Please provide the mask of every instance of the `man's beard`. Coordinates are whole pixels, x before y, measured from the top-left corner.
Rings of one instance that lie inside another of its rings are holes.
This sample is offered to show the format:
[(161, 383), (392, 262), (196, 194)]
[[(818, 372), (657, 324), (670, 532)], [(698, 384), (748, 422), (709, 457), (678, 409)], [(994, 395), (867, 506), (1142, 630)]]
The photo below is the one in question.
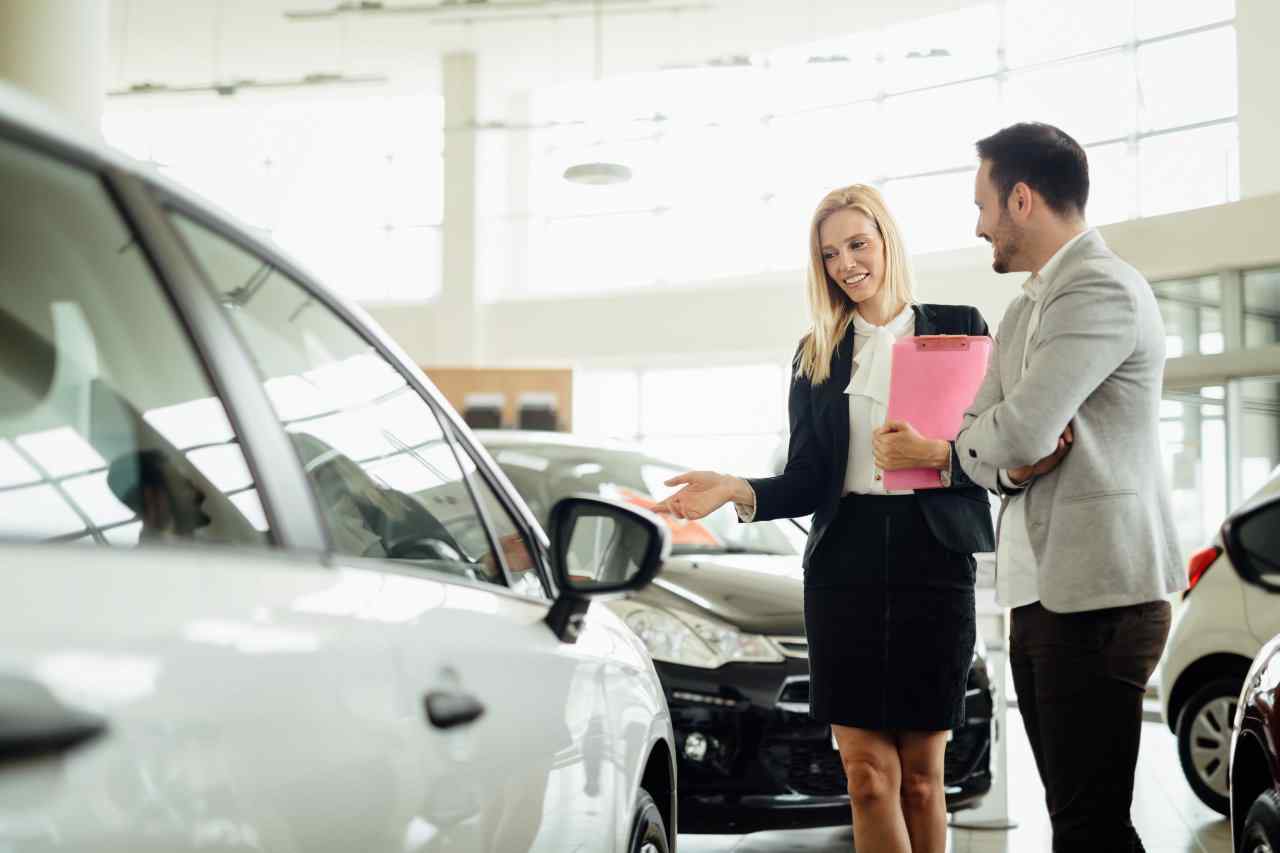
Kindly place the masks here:
[(1020, 250), (1020, 230), (1008, 219), (1007, 214), (1002, 214), (992, 241), (993, 251), (993, 270), (1000, 275), (1009, 272), (1013, 261), (1016, 257)]

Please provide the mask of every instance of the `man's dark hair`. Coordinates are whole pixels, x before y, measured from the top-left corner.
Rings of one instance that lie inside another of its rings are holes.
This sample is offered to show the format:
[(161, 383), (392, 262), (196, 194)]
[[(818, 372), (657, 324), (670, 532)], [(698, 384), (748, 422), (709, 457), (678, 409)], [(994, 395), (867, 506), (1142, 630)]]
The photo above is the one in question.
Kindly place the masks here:
[(143, 507), (142, 489), (147, 488), (165, 488), (164, 471), (169, 462), (159, 450), (147, 449), (122, 454), (111, 463), (108, 473), (107, 482), (111, 491), (124, 505), (137, 514), (141, 514)]
[(1089, 194), (1089, 178), (1087, 157), (1081, 146), (1070, 136), (1058, 128), (1047, 124), (1030, 122), (1014, 124), (976, 142), (979, 159), (991, 162), (990, 177), (998, 191), (1001, 203), (1006, 204), (1013, 187), (1021, 181), (1041, 195), (1052, 210), (1061, 215), (1083, 215)]

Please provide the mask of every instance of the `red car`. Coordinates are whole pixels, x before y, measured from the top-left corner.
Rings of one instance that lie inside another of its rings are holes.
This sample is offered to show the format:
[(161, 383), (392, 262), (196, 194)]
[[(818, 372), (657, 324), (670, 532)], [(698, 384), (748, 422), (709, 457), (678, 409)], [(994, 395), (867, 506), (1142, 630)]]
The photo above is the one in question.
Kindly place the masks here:
[[(1278, 635), (1264, 646), (1255, 659), (1246, 678), (1236, 711), (1232, 737), (1230, 800), (1234, 849), (1240, 853), (1269, 853), (1280, 850), (1280, 646)], [(1227, 519), (1222, 531), (1224, 544), (1233, 565), (1244, 580), (1272, 591), (1280, 591), (1280, 495), (1242, 508)]]

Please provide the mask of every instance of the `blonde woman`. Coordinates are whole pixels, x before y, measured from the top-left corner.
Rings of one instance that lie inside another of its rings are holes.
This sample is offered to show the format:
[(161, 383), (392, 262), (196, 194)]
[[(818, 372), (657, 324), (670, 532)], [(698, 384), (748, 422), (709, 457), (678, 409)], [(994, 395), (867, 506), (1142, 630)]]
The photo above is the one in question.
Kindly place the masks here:
[[(847, 779), (858, 853), (943, 853), (947, 842), (943, 770), (947, 733), (962, 721), (965, 687), (975, 645), (974, 552), (995, 549), (986, 491), (966, 478), (949, 442), (923, 438), (907, 423), (885, 423), (892, 346), (898, 338), (913, 335), (989, 333), (980, 312), (971, 307), (918, 304), (913, 297), (911, 273), (900, 231), (877, 190), (855, 185), (828, 193), (811, 219), (808, 295), (813, 324), (796, 352), (789, 401), (791, 435), (785, 471), (776, 477), (746, 479), (710, 471), (687, 472), (667, 482), (682, 488), (657, 507), (682, 518), (701, 518), (731, 500), (744, 521), (814, 515), (804, 555), (806, 629), (809, 643), (812, 717), (832, 727)], [(885, 492), (883, 471), (927, 466), (941, 471), (945, 488), (915, 492)]]

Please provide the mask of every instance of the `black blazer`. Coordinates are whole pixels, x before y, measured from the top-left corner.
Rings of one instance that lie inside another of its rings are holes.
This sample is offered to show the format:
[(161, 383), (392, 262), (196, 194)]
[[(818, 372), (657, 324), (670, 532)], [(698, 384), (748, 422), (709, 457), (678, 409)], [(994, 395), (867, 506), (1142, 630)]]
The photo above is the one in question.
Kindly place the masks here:
[[(790, 442), (785, 470), (777, 476), (748, 480), (756, 494), (755, 520), (799, 517), (814, 514), (803, 557), (803, 566), (808, 569), (810, 558), (835, 515), (841, 498), (848, 457), (850, 421), (845, 390), (852, 375), (854, 330), (851, 325), (833, 355), (832, 372), (827, 380), (816, 387), (806, 378), (793, 376), (789, 396)], [(951, 550), (968, 554), (995, 550), (995, 539), (986, 489), (974, 484), (963, 471), (952, 444), (951, 488), (918, 491), (915, 496), (929, 527), (940, 542)], [(988, 326), (976, 307), (928, 304), (915, 306), (915, 335), (946, 334), (989, 335)]]

